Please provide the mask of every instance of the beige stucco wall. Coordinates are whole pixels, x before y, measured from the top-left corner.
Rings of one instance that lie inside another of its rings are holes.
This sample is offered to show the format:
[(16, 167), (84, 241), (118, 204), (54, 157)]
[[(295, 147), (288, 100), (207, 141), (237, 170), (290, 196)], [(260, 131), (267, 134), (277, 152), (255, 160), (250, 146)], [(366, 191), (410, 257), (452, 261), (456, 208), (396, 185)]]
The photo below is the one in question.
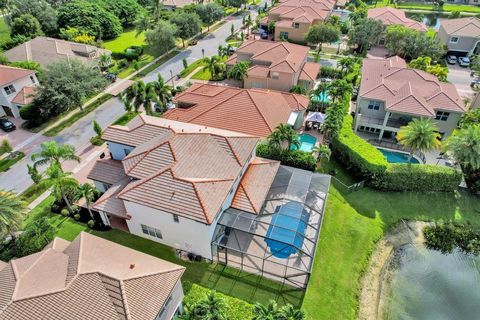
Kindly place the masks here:
[(469, 52), (474, 50), (476, 43), (480, 40), (479, 38), (462, 36), (452, 35), (459, 38), (458, 43), (451, 43), (449, 39), (453, 36), (448, 34), (443, 27), (444, 26), (440, 26), (437, 36), (437, 39), (442, 43), (447, 45), (448, 50), (452, 51)]
[(275, 40), (281, 40), (280, 36), (281, 32), (288, 32), (288, 39), (289, 39), (296, 42), (305, 42), (304, 37), (305, 35), (308, 31), (311, 25), (312, 24), (306, 23), (300, 23), (298, 28), (294, 28), (293, 26), (289, 27), (275, 27)]
[(256, 77), (248, 76), (244, 81), (244, 87), (248, 89), (251, 88), (263, 88), (280, 91), (288, 92), (292, 87), (295, 83), (294, 78), (294, 74), (284, 73), (279, 73), (279, 78), (277, 79)]

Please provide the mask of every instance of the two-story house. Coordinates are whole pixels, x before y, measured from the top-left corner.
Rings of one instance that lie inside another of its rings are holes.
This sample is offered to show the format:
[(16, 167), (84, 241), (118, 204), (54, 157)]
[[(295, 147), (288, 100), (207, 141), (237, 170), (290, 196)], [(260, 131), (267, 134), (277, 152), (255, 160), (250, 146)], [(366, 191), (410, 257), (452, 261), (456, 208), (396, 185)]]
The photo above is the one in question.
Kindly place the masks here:
[(449, 136), (456, 127), (461, 116), (466, 109), (454, 85), (439, 81), (436, 76), (420, 70), (408, 68), (405, 61), (396, 55), (388, 59), (365, 59), (363, 62), (361, 83), (356, 108), (355, 130), (371, 132), (377, 135), (379, 139), (395, 136), (401, 126), (407, 125), (413, 118), (425, 117), (433, 119), (443, 139)]
[(0, 303), (0, 320), (10, 320), (17, 319), (28, 320), (47, 319), (51, 320), (110, 319), (155, 320), (171, 320), (182, 312), (183, 291), (181, 277), (186, 268), (134, 250), (82, 231), (72, 242), (57, 237), (41, 251), (24, 257), (13, 259), (7, 263), (0, 261), (1, 296)]
[(20, 117), (19, 111), (21, 107), (31, 102), (35, 90), (33, 89), (39, 84), (34, 70), (23, 69), (4, 65), (0, 65), (0, 116), (8, 116), (17, 118)]
[(464, 17), (466, 18), (450, 19), (441, 19), (439, 30), (437, 35), (437, 39), (448, 47), (448, 54), (457, 54), (462, 56), (480, 53), (480, 19), (476, 17)]
[(305, 42), (304, 36), (312, 25), (325, 22), (331, 14), (335, 6), (336, 2), (335, 0), (288, 0), (284, 1), (280, 1), (280, 4), (274, 7), (268, 12), (268, 16), (260, 20), (260, 27), (265, 30), (268, 30), (268, 26), (272, 21), (275, 26), (274, 40), (278, 40), (283, 39), (303, 43)]
[(309, 101), (307, 97), (297, 94), (259, 89), (243, 89), (232, 87), (196, 83), (173, 98), (176, 108), (171, 109), (164, 113), (163, 117), (167, 119), (207, 126), (226, 130), (230, 130), (258, 137), (265, 138), (271, 134), (280, 123), (290, 124), (295, 129), (299, 129), (303, 124)]
[(250, 67), (244, 83), (244, 88), (262, 88), (288, 92), (294, 85), (299, 85), (309, 90), (314, 87), (320, 68), (320, 64), (312, 62), (307, 62), (307, 58), (309, 49), (308, 47), (286, 42), (275, 42), (263, 40), (250, 40), (243, 43), (231, 57), (225, 62), (228, 68), (238, 62), (246, 61), (250, 62)]

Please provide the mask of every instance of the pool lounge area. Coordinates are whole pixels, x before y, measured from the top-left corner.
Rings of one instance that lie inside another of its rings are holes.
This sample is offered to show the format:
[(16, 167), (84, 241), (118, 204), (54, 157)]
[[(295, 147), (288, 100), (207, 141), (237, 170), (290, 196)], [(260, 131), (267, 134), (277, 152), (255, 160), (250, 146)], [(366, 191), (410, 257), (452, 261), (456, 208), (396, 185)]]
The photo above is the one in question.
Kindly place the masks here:
[(314, 259), (316, 247), (320, 232), (330, 181), (330, 175), (320, 174), (281, 165), (268, 193), (262, 209), (258, 215), (232, 208), (227, 209), (219, 219), (212, 243), (212, 251), (217, 262), (237, 268), (251, 273), (258, 274), (300, 289), (305, 289), (308, 283)]
[(303, 133), (299, 135), (300, 148), (295, 147), (297, 146), (293, 146), (292, 145), (291, 150), (299, 150), (307, 152), (312, 152), (312, 151), (315, 146), (317, 142), (317, 138), (311, 135), (306, 133)]

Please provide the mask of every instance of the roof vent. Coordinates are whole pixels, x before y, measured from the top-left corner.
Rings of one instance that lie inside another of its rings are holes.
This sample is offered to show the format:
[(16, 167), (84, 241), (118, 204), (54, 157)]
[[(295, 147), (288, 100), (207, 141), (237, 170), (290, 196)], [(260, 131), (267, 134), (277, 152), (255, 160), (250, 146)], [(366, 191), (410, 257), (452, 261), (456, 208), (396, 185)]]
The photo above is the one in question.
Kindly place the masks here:
[(130, 264), (130, 269), (134, 269), (135, 268), (135, 264)]

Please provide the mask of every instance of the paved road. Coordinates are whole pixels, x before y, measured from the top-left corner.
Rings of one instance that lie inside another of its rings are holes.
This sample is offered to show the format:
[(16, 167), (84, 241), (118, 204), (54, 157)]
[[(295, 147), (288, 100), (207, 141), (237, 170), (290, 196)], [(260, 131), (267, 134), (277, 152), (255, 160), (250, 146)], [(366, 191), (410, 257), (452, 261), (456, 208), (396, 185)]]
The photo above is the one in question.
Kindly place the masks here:
[(457, 65), (448, 65), (449, 71), (447, 78), (447, 80), (455, 85), (459, 94), (462, 98), (465, 97), (469, 97), (469, 98), (473, 97), (473, 91), (470, 86), (470, 84), (473, 78), (469, 75), (471, 71), (470, 68), (464, 68)]

